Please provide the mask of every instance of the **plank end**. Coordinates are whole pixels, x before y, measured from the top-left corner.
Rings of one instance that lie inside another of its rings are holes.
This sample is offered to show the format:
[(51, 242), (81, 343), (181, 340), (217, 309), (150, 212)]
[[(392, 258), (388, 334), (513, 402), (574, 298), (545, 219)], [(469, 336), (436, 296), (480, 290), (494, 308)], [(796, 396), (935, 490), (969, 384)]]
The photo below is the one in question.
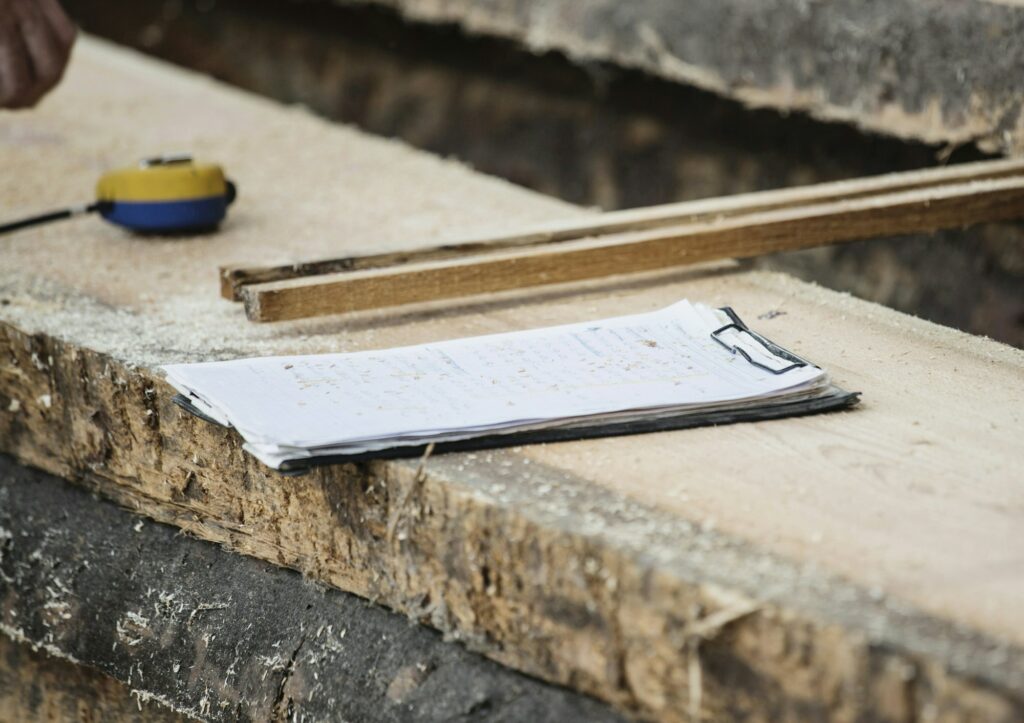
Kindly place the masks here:
[(243, 300), (240, 291), (241, 285), (238, 281), (237, 276), (237, 267), (233, 266), (219, 266), (220, 294), (222, 298), (236, 302)]

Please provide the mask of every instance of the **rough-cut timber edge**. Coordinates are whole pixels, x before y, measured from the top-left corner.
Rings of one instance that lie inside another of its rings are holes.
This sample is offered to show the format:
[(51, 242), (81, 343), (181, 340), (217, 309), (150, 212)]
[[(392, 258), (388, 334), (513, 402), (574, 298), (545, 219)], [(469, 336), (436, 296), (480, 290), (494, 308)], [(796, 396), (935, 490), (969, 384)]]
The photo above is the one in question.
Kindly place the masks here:
[(120, 723), (182, 723), (188, 719), (153, 701), (134, 696), (126, 685), (102, 673), (67, 660), (66, 656), (52, 655), (30, 645), (17, 643), (0, 634), (0, 720), (13, 723), (90, 723), (94, 721), (116, 721)]
[[(950, 719), (1016, 720), (1024, 714), (1024, 650), (916, 612), (823, 572), (762, 553), (748, 545), (621, 498), (578, 479), (506, 453), (439, 457), (422, 462), (371, 463), (323, 468), (301, 478), (282, 478), (245, 455), (235, 434), (191, 417), (171, 403), (171, 390), (148, 369), (130, 368), (107, 356), (43, 335), (28, 335), (9, 325), (0, 326), (0, 404), (9, 409), (12, 398), (43, 400), (2, 418), (0, 446), (21, 460), (84, 485), (142, 514), (399, 610), (512, 667), (608, 700), (620, 709), (666, 720), (684, 720), (693, 705), (717, 720), (748, 716), (760, 719), (871, 718), (909, 722), (942, 715)], [(658, 542), (667, 538), (679, 542), (671, 551)]]
[[(58, 479), (0, 456), (0, 631), (25, 644), (7, 650), (29, 662), (27, 644), (43, 648), (74, 673), (70, 680), (98, 680), (96, 669), (110, 675), (93, 702), (73, 684), (55, 692), (60, 703), (117, 704), (125, 710), (109, 712), (97, 719), (123, 719), (143, 702), (169, 706), (184, 715), (209, 720), (255, 720), (450, 721), (465, 717), (477, 721), (616, 721), (622, 718), (594, 699), (526, 677), (443, 639), (437, 633), (351, 595), (301, 581), (296, 573), (180, 535), (175, 528), (147, 522)], [(43, 719), (43, 693), (30, 691), (33, 682), (10, 672), (20, 665), (0, 659), (0, 720)], [(20, 700), (25, 715), (3, 718), (4, 704)], [(161, 711), (146, 707), (150, 719)]]
[(375, 4), (393, 7), (412, 20), (458, 24), (469, 32), (510, 38), (539, 51), (556, 50), (582, 61), (602, 61), (635, 68), (734, 98), (749, 105), (806, 111), (817, 118), (849, 122), (872, 131), (930, 142), (956, 144), (975, 143), (983, 149), (1017, 153), (1024, 149), (1024, 43), (1024, 6), (1008, 0), (893, 0), (889, 2), (780, 0), (766, 4), (747, 0), (636, 0), (627, 3), (608, 0), (332, 0), (341, 4)]

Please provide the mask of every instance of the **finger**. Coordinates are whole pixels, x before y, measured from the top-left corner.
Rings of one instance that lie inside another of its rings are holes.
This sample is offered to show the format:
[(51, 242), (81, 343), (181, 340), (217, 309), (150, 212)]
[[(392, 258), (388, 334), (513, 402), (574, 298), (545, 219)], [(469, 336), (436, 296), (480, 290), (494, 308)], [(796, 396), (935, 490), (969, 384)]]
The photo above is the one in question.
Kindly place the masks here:
[(33, 104), (59, 81), (63, 73), (70, 50), (60, 42), (50, 24), (39, 12), (22, 19), (20, 23), (21, 32), (32, 68), (34, 81), (32, 89), (26, 101)]
[(27, 47), (18, 30), (15, 26), (0, 42), (0, 106), (8, 108), (24, 108), (33, 93), (34, 78)]
[(59, 42), (65, 49), (69, 49), (74, 42), (77, 31), (76, 27), (66, 14), (57, 0), (36, 0), (36, 6), (41, 14), (46, 20), (50, 28)]

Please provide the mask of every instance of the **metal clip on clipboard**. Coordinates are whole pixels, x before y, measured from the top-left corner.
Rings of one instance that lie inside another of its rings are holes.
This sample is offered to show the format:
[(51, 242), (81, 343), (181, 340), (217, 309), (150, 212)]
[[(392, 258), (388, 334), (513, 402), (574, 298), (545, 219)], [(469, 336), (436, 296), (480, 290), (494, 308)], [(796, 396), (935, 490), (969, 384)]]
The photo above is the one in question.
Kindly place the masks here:
[[(748, 328), (730, 306), (719, 309), (726, 313), (732, 322), (710, 333), (710, 337), (733, 354), (738, 354), (751, 364), (774, 375), (781, 375), (793, 369), (808, 366), (809, 362), (780, 347), (764, 337)], [(739, 334), (746, 334), (773, 356), (791, 362), (788, 366), (778, 369), (769, 366), (754, 359), (749, 352), (740, 345), (735, 343), (731, 344), (721, 338), (721, 335), (730, 330), (734, 330)]]

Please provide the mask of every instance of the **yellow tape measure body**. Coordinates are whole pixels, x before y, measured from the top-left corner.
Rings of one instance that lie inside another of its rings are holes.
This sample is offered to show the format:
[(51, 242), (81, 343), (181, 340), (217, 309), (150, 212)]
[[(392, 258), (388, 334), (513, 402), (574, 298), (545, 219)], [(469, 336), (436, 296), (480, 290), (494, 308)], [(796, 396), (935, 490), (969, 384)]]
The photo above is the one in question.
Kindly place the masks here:
[(123, 168), (108, 172), (99, 179), (96, 190), (98, 201), (174, 201), (223, 196), (226, 192), (226, 180), (222, 168), (214, 164), (183, 162), (179, 163)]

